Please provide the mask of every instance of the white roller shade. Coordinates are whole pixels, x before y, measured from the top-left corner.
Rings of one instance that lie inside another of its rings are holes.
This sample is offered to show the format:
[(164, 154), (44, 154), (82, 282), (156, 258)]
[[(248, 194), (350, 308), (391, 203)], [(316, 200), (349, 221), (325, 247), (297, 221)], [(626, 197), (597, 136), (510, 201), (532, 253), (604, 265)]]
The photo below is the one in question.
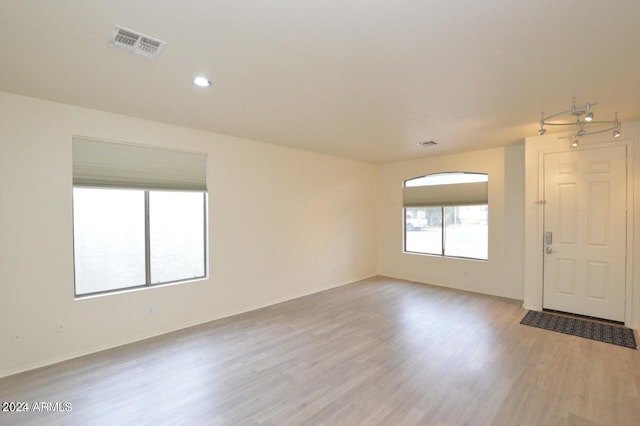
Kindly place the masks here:
[(481, 205), (488, 204), (488, 189), (487, 182), (474, 182), (472, 183), (465, 183), (408, 187), (404, 187), (403, 198), (403, 203), (404, 207), (419, 207), (452, 206)]
[(109, 187), (147, 189), (207, 191), (206, 167), (207, 159), (206, 154), (194, 153), (144, 146), (107, 142), (75, 137), (73, 137), (73, 186)]

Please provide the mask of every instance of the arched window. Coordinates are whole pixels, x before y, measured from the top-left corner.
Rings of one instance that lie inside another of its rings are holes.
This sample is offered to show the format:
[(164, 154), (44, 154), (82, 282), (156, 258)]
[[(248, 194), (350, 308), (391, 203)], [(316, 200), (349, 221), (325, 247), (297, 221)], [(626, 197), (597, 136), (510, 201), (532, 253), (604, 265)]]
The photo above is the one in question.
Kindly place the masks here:
[(404, 216), (404, 252), (415, 253), (488, 260), (488, 175), (480, 173), (448, 172), (416, 177), (405, 181), (403, 194)]

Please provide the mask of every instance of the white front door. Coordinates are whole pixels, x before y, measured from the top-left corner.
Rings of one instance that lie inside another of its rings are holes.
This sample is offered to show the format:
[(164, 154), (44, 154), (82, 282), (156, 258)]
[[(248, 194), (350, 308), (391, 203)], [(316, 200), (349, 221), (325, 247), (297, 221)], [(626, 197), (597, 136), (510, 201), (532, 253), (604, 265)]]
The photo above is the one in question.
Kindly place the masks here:
[(544, 275), (543, 308), (556, 310), (624, 322), (625, 307), (626, 251), (626, 146), (613, 146), (611, 147), (544, 154), (544, 251)]

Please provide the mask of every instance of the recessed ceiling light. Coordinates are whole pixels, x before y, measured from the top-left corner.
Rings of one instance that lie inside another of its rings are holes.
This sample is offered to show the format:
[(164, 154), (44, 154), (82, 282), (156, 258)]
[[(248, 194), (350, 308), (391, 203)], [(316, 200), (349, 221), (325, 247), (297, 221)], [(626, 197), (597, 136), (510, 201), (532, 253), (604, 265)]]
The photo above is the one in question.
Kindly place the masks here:
[(193, 81), (194, 84), (201, 87), (208, 87), (212, 85), (211, 81), (204, 77), (199, 76), (194, 78)]

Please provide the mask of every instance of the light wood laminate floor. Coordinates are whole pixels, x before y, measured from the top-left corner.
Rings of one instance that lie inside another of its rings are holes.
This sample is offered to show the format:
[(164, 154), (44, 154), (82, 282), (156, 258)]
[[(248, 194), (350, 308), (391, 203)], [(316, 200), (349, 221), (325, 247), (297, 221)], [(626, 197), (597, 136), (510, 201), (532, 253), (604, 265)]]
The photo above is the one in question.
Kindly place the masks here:
[(415, 425), (640, 425), (640, 355), (638, 351), (520, 325), (524, 313), (521, 302), (385, 278), (374, 278), (284, 303), (10, 377), (0, 380), (0, 401), (56, 401), (73, 403), (70, 413), (0, 413), (0, 424), (133, 425), (241, 425), (260, 424), (283, 425)]

